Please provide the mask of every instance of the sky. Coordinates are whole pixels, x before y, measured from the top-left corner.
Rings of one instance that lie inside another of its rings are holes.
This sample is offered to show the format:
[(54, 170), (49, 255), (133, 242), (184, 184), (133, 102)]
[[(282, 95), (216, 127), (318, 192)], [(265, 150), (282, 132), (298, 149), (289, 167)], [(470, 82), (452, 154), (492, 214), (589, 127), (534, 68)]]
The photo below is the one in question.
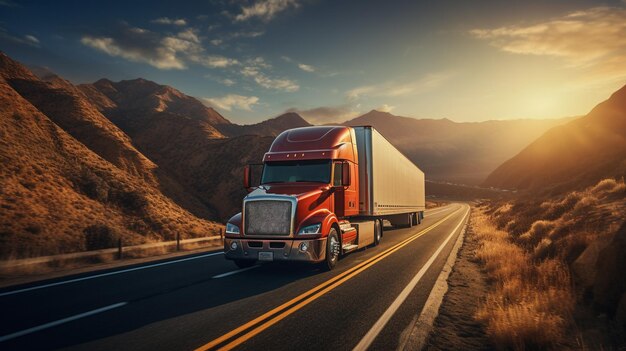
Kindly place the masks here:
[(523, 1), (478, 0), (474, 1), (324, 1), (320, 0), (198, 1), (32, 1), (0, 0), (0, 50), (27, 65), (45, 67), (75, 83), (91, 83), (103, 77), (116, 81), (140, 77), (172, 86), (216, 109), (233, 122), (247, 124), (277, 116), (287, 111), (296, 111), (311, 123), (328, 123), (344, 121), (374, 109), (417, 118), (448, 118), (461, 123), (494, 119), (553, 118), (583, 115), (626, 83), (626, 1), (589, 1), (585, 0)]

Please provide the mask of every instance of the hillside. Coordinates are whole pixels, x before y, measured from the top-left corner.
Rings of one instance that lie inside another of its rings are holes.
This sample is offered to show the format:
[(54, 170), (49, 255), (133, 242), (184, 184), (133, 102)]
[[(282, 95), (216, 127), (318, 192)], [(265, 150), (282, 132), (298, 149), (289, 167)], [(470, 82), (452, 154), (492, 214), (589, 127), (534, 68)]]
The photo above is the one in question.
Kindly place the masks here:
[(142, 79), (117, 82), (102, 79), (93, 84), (79, 86), (103, 114), (128, 134), (140, 151), (156, 163), (160, 170), (172, 177), (185, 191), (211, 211), (210, 217), (224, 221), (240, 210), (241, 199), (247, 194), (242, 185), (243, 167), (248, 163), (260, 162), (264, 153), (269, 147), (274, 136), (286, 129), (309, 124), (294, 112), (253, 125), (242, 126), (231, 123), (210, 107), (206, 107), (196, 99), (185, 95), (173, 88)]
[(78, 86), (101, 108), (110, 108), (115, 107), (130, 111), (155, 112), (163, 112), (185, 116), (191, 119), (205, 121), (213, 125), (228, 124), (231, 123), (212, 108), (206, 106), (198, 100), (181, 92), (176, 89), (166, 85), (161, 85), (145, 79), (139, 78), (131, 80), (125, 80), (118, 82), (113, 82), (107, 79), (102, 79), (92, 84), (85, 84)]
[(374, 110), (366, 114), (344, 123), (346, 125), (372, 125), (378, 130), (421, 168), (429, 179), (449, 181), (458, 183), (477, 184), (483, 182), (487, 175), (508, 158), (517, 153), (551, 127), (565, 123), (568, 119), (542, 120), (519, 120), (460, 123), (445, 119), (418, 119), (398, 116)]
[(619, 178), (626, 175), (626, 86), (616, 92), (607, 100), (599, 104), (588, 114), (582, 118), (572, 121), (565, 125), (556, 127), (548, 131), (515, 156), (498, 167), (485, 181), (486, 185), (503, 188), (532, 189), (554, 186), (559, 186), (563, 189), (590, 185), (602, 179), (609, 177)]
[(126, 244), (134, 244), (173, 239), (177, 232), (186, 237), (203, 236), (216, 231), (216, 224), (197, 218), (177, 205), (144, 180), (132, 175), (96, 154), (61, 128), (12, 88), (5, 78), (8, 74), (0, 75), (0, 205), (2, 212), (0, 218), (0, 255), (1, 259), (46, 255), (110, 247), (121, 237)]

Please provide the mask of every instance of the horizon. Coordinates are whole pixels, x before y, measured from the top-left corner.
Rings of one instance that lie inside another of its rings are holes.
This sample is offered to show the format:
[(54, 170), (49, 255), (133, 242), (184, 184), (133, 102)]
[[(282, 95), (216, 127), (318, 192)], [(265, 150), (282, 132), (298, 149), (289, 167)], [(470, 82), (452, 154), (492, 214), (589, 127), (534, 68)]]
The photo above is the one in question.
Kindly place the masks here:
[(417, 119), (448, 119), (458, 123), (496, 120), (559, 119), (583, 116), (626, 83), (626, 71), (622, 64), (626, 59), (626, 1), (534, 1), (514, 5), (485, 0), (480, 4), (453, 1), (445, 4), (399, 1), (390, 6), (378, 6), (379, 2), (334, 2), (291, 0), (266, 0), (253, 4), (247, 1), (178, 4), (118, 3), (105, 7), (86, 4), (0, 1), (0, 44), (7, 55), (29, 66), (43, 67), (74, 83), (92, 83), (103, 77), (115, 81), (138, 77), (173, 87), (206, 103), (235, 124), (252, 124), (290, 112), (296, 112), (311, 124), (341, 123), (374, 110)]

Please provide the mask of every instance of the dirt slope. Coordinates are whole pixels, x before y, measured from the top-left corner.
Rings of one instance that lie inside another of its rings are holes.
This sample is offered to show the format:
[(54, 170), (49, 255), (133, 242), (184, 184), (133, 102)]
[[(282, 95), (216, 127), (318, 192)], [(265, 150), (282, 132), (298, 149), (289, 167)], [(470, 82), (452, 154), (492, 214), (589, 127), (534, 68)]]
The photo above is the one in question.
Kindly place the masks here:
[(4, 78), (0, 77), (0, 180), (0, 258), (25, 257), (79, 251), (113, 246), (120, 236), (128, 245), (161, 240), (171, 240), (178, 231), (185, 237), (206, 235), (214, 232), (216, 226), (210, 222), (196, 218), (167, 198), (145, 181), (126, 172), (99, 156), (62, 129), (12, 88)]

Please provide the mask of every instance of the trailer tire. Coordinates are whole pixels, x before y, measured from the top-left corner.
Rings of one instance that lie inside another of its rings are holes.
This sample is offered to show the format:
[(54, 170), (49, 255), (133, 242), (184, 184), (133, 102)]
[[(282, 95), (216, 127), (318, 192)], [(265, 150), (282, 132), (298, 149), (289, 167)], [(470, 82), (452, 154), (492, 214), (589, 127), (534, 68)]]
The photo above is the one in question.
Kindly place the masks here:
[(234, 260), (235, 265), (241, 269), (250, 267), (256, 264), (258, 262), (255, 260), (237, 259)]
[(338, 261), (340, 255), (341, 249), (341, 244), (338, 237), (337, 230), (332, 226), (327, 238), (326, 245), (326, 256), (323, 262), (320, 264), (322, 269), (329, 271), (333, 269), (336, 265)]
[(372, 246), (378, 246), (382, 238), (382, 220), (378, 219), (375, 220), (374, 229), (374, 241)]

